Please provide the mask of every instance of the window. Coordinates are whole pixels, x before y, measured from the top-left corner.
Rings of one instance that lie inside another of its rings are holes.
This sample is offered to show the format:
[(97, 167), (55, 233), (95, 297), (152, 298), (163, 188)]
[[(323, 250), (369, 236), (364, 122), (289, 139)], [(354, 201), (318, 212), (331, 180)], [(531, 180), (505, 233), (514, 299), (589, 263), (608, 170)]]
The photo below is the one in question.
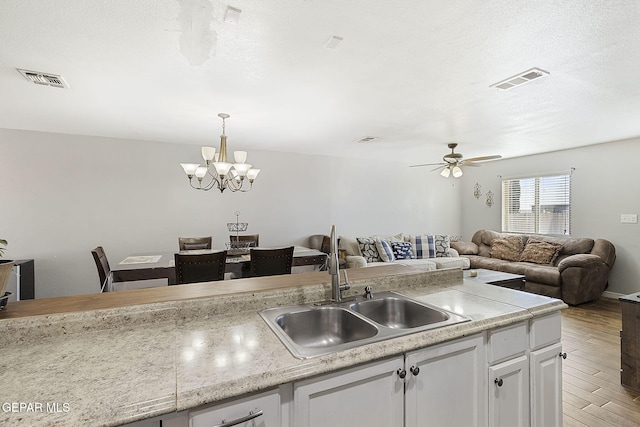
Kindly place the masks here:
[(571, 234), (571, 174), (562, 175), (544, 176), (502, 180), (502, 231), (507, 232), (545, 234), (567, 235)]

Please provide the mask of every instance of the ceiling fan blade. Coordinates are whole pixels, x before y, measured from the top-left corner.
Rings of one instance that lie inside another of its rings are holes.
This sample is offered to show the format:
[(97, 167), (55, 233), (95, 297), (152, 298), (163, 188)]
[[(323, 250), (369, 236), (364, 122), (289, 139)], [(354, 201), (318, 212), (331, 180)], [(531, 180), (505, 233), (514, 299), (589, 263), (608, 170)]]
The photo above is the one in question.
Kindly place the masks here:
[(412, 165), (408, 166), (411, 167), (419, 167), (430, 166), (439, 165), (443, 166), (447, 164), (443, 162), (441, 162), (439, 163), (422, 164)]
[(431, 172), (446, 168), (449, 166), (446, 165), (442, 166), (442, 165), (438, 167), (431, 170), (429, 171)]
[(477, 157), (466, 159), (463, 161), (466, 163), (482, 161), (497, 159), (502, 158), (502, 156), (500, 155), (491, 155), (489, 156), (485, 156)]

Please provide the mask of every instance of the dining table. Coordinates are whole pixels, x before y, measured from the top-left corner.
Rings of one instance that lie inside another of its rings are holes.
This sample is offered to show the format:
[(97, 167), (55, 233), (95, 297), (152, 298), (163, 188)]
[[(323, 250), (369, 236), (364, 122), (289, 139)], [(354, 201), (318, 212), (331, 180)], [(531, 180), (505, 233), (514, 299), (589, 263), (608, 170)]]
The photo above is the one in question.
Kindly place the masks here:
[[(111, 281), (116, 282), (126, 282), (159, 279), (167, 279), (169, 285), (176, 285), (175, 262), (174, 254), (218, 252), (215, 250), (197, 250), (193, 251), (163, 252), (136, 254), (130, 255), (111, 268)], [(328, 254), (317, 250), (299, 246), (294, 246), (292, 267), (316, 266), (319, 271), (326, 270)], [(233, 278), (249, 277), (250, 253), (241, 254), (227, 254), (225, 273), (230, 273)]]

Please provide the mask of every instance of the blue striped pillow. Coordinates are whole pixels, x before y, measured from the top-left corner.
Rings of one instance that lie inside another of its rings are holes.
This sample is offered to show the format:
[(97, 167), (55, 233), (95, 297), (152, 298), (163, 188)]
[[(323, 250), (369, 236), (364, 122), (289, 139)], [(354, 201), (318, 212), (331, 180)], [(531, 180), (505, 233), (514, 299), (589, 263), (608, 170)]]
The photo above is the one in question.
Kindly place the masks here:
[(388, 241), (384, 240), (377, 240), (376, 245), (380, 258), (385, 262), (391, 262), (395, 261), (394, 253)]
[(412, 235), (410, 238), (411, 245), (412, 243), (414, 257), (417, 259), (435, 258), (436, 256), (435, 241), (433, 235)]

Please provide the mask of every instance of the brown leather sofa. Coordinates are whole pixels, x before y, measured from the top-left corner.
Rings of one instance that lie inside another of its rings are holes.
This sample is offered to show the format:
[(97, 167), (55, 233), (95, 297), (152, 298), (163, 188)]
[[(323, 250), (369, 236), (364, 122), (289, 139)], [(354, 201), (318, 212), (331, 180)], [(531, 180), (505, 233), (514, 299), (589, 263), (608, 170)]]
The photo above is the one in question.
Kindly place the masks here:
[(531, 292), (561, 299), (569, 304), (574, 305), (598, 299), (602, 294), (608, 285), (608, 279), (616, 258), (614, 245), (607, 240), (599, 239), (564, 237), (505, 233), (481, 229), (474, 234), (471, 242), (451, 242), (451, 246), (463, 256), (468, 257), (472, 268), (479, 268), (525, 275), (525, 290)]

